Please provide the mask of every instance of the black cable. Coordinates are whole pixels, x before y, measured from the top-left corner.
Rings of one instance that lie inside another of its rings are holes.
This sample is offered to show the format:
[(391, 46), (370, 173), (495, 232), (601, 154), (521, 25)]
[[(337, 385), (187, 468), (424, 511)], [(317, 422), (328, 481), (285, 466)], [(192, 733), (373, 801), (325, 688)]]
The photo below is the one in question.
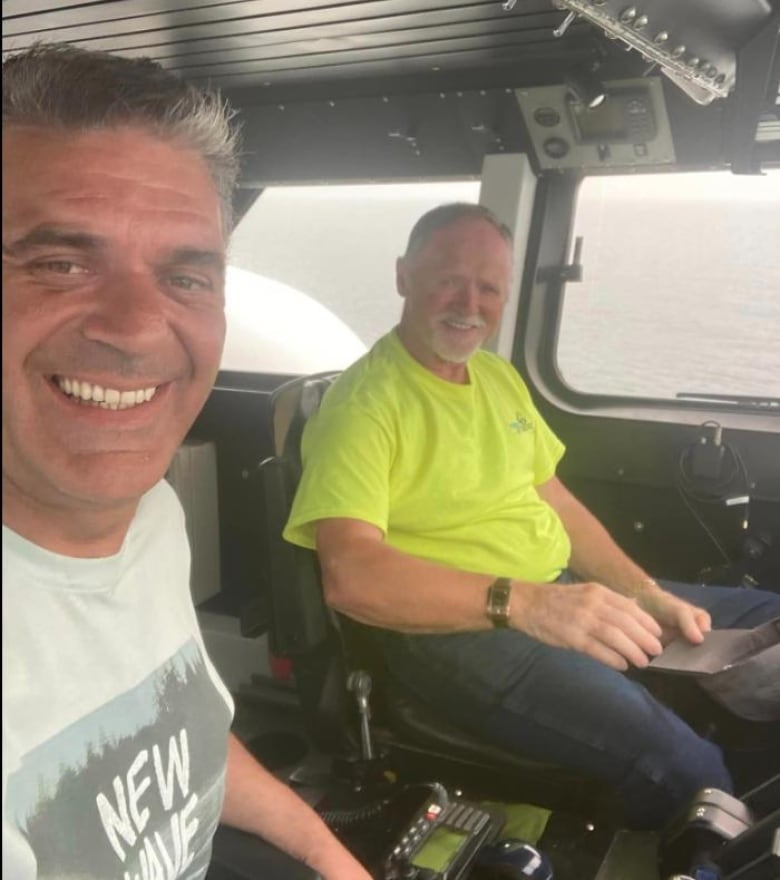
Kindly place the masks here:
[(727, 564), (729, 565), (733, 564), (731, 559), (725, 551), (722, 546), (713, 533), (693, 506), (686, 496), (685, 492), (678, 486), (678, 491), (682, 500), (697, 522), (715, 546)]
[(679, 482), (689, 496), (703, 503), (720, 503), (726, 500), (728, 490), (736, 477), (741, 475), (743, 484), (744, 494), (747, 494), (749, 484), (747, 472), (743, 460), (738, 452), (729, 444), (725, 442), (721, 444), (724, 451), (724, 467), (730, 464), (730, 468), (726, 475), (716, 481), (707, 480), (706, 490), (702, 491), (697, 490), (703, 479), (693, 475), (689, 469), (689, 464), (697, 445), (690, 446), (682, 451), (679, 461)]
[(382, 813), (387, 805), (387, 798), (373, 803), (350, 809), (339, 809), (325, 810), (318, 813), (329, 828), (334, 831), (345, 830), (374, 818)]
[(692, 473), (690, 463), (696, 448), (696, 443), (683, 450), (678, 461), (677, 488), (683, 502), (728, 565), (734, 564), (732, 560), (723, 548), (720, 542), (694, 506), (694, 502), (702, 504), (717, 504), (726, 503), (729, 497), (733, 497), (735, 491), (732, 487), (736, 478), (741, 476), (742, 494), (748, 497), (750, 482), (746, 465), (738, 450), (729, 444), (719, 440), (721, 427), (716, 421), (706, 421), (700, 427), (714, 427), (716, 434), (715, 445), (723, 446), (724, 454), (722, 467), (727, 472), (716, 480), (706, 480), (706, 487), (702, 487), (703, 478), (697, 477)]

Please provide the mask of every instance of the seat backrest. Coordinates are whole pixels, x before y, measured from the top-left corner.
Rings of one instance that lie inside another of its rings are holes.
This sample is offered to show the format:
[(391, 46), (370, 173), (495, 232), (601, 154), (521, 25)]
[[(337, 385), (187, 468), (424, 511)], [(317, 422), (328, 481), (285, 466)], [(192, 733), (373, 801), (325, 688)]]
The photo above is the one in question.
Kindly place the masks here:
[(306, 421), (315, 411), (338, 373), (322, 373), (291, 380), (278, 387), (271, 396), (270, 402), (275, 454), (259, 464), (270, 543), (268, 564), (270, 580), (271, 626), (271, 647), (279, 656), (292, 657), (316, 649), (327, 637), (332, 621), (321, 595), (319, 566), (314, 552), (287, 543), (282, 537), (301, 474), (301, 440)]
[(271, 395), (272, 424), (273, 430), (275, 456), (284, 456), (294, 462), (300, 471), (300, 456), (301, 438), (306, 421), (318, 408), (326, 392), (338, 376), (338, 370), (314, 374), (293, 379), (279, 386)]
[(260, 463), (258, 470), (266, 516), (270, 631), (271, 649), (277, 656), (290, 658), (301, 703), (319, 744), (332, 751), (344, 752), (356, 748), (357, 736), (354, 726), (354, 708), (346, 688), (347, 668), (338, 620), (325, 603), (316, 552), (287, 543), (282, 536), (301, 474), (301, 440), (306, 421), (317, 409), (325, 393), (339, 373), (331, 372), (302, 377), (283, 384), (270, 396), (275, 455)]

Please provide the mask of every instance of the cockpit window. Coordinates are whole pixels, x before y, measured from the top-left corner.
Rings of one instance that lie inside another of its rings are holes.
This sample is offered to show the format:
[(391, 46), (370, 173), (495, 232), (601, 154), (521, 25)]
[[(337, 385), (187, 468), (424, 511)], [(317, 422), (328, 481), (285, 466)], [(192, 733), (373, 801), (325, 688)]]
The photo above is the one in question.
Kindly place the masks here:
[(564, 383), (574, 390), (591, 394), (654, 398), (764, 400), (780, 396), (780, 168), (757, 176), (736, 175), (726, 172), (587, 177), (579, 189), (573, 236), (582, 236), (582, 282), (566, 284), (557, 347), (557, 365)]

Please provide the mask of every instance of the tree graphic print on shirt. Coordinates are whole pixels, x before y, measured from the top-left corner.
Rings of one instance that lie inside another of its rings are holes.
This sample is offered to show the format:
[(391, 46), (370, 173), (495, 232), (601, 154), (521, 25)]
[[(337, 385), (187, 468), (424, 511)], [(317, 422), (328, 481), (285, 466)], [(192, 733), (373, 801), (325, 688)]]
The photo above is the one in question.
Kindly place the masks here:
[(180, 651), (137, 686), (91, 713), (23, 757), (20, 769), (9, 778), (6, 809), (11, 812), (35, 855), (39, 880), (112, 880), (169, 880), (202, 877), (208, 865), (211, 838), (221, 812), (230, 710), (214, 686), (197, 644), (190, 640)]

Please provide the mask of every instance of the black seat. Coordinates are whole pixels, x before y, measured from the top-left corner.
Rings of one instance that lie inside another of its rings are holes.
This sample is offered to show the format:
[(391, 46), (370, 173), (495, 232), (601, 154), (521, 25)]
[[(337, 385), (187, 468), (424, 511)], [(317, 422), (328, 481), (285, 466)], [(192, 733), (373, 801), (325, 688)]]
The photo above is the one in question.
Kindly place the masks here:
[(389, 676), (371, 642), (369, 630), (331, 611), (324, 601), (316, 553), (287, 543), (282, 536), (301, 472), (300, 441), (307, 418), (316, 410), (337, 373), (322, 373), (286, 382), (273, 393), (271, 400), (275, 453), (258, 467), (267, 523), (271, 648), (275, 654), (290, 659), (300, 700), (316, 742), (332, 753), (356, 752), (360, 741), (354, 697), (347, 691), (346, 680), (351, 669), (367, 667), (373, 677), (372, 710), (375, 737), (399, 769), (410, 777), (436, 778), (488, 798), (509, 798), (579, 813), (588, 818), (618, 816), (617, 799), (605, 792), (603, 784), (556, 766), (533, 761), (475, 739), (435, 714)]

